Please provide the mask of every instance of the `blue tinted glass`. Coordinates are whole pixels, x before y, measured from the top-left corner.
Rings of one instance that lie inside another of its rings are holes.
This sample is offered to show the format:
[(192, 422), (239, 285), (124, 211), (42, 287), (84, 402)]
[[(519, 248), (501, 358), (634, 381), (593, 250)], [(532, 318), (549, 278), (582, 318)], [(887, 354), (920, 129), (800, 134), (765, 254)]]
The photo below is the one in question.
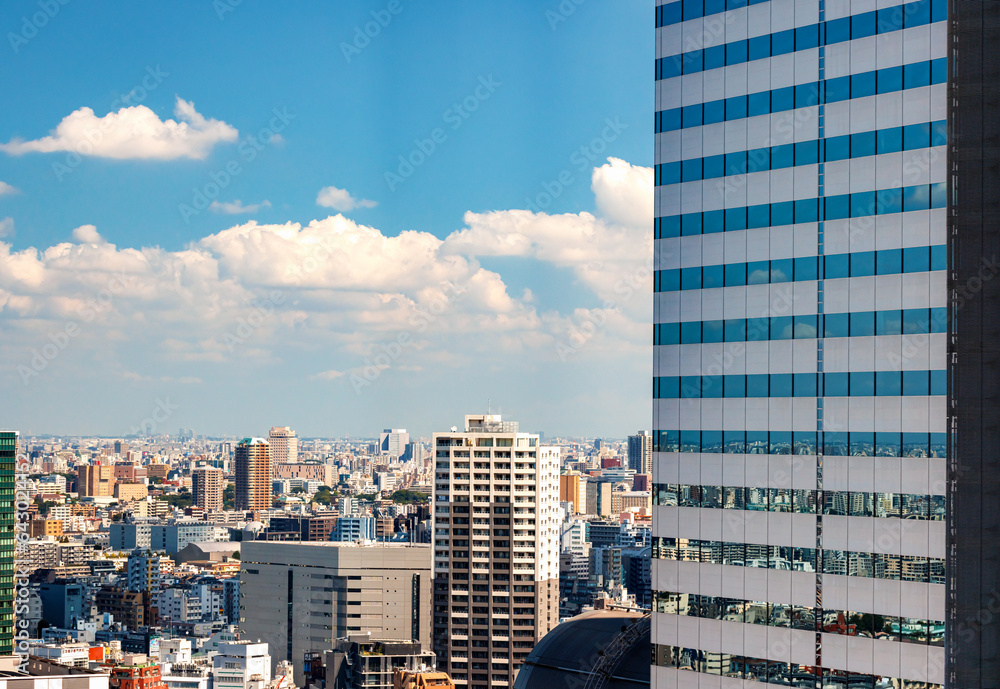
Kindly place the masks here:
[(723, 320), (714, 320), (712, 321), (706, 321), (702, 323), (702, 342), (707, 343), (719, 343), (723, 342)]
[(826, 22), (825, 27), (825, 43), (829, 45), (850, 40), (850, 17), (844, 17), (842, 18)]
[(930, 145), (931, 131), (931, 123), (916, 124), (908, 125), (903, 128), (903, 144), (904, 150), (913, 150), (927, 147)]
[(660, 431), (660, 433), (658, 445), (661, 452), (679, 452), (679, 431)]
[[(850, 453), (855, 456), (874, 456), (874, 432), (851, 432), (849, 436), (850, 442)], [(852, 386), (851, 395), (856, 394)]]
[(850, 254), (850, 277), (865, 277), (875, 275), (875, 251), (859, 252)]
[(708, 211), (703, 214), (703, 234), (709, 234), (724, 231), (724, 211), (718, 210), (716, 211)]
[(725, 100), (717, 100), (705, 103), (703, 113), (705, 124), (713, 124), (725, 121)]
[(929, 394), (929, 373), (926, 371), (902, 371), (902, 394), (909, 396), (925, 396)]
[(770, 165), (770, 148), (760, 148), (748, 151), (747, 156), (747, 172), (756, 172), (768, 170)]
[(930, 395), (945, 395), (947, 392), (947, 372), (944, 370), (932, 370), (930, 373)]
[(747, 284), (746, 281), (747, 277), (746, 264), (740, 263), (734, 264), (725, 264), (725, 286), (742, 286)]
[[(875, 435), (875, 452), (876, 456), (885, 457), (896, 457), (900, 456), (901, 440), (903, 434), (892, 432), (877, 432)], [(899, 373), (894, 373), (894, 375), (898, 378)]]
[(697, 344), (701, 343), (701, 321), (690, 321), (680, 323), (680, 344)]
[(721, 430), (710, 431), (706, 430), (701, 430), (701, 442), (702, 452), (706, 452), (719, 453), (723, 452), (723, 434)]
[(823, 376), (823, 396), (836, 397), (848, 396), (849, 390), (849, 375), (846, 373), (824, 373)]
[(850, 312), (850, 337), (867, 336), (871, 336), (875, 335), (875, 323), (874, 312)]
[(943, 307), (938, 307), (930, 309), (930, 333), (942, 333), (946, 332), (947, 326), (947, 308)]
[(818, 315), (793, 316), (793, 330), (795, 339), (815, 339), (818, 335)]
[(747, 111), (748, 116), (755, 116), (770, 113), (770, 91), (765, 91), (758, 93), (747, 95), (748, 106)]
[(800, 373), (794, 375), (794, 396), (799, 397), (817, 397), (817, 374), (813, 373)]
[(683, 56), (672, 56), (659, 59), (658, 62), (659, 70), (658, 79), (666, 79), (676, 77), (682, 74)]
[(794, 98), (794, 87), (790, 86), (773, 90), (771, 91), (771, 108), (773, 112), (777, 112), (794, 109), (795, 105)]
[(725, 154), (725, 163), (726, 175), (736, 175), (745, 173), (747, 170), (747, 151), (740, 151), (731, 153)]
[(746, 397), (767, 397), (769, 393), (769, 376), (766, 374), (746, 375)]
[(702, 116), (702, 104), (694, 104), (682, 108), (682, 128), (688, 128), (702, 125), (703, 121)]
[(824, 216), (826, 220), (831, 220), (844, 219), (849, 217), (850, 207), (850, 197), (848, 193), (836, 196), (829, 196), (824, 199)]
[(823, 314), (824, 337), (830, 338), (837, 337), (846, 337), (850, 335), (849, 320), (849, 313), (836, 313), (834, 314)]
[(875, 70), (870, 72), (856, 74), (851, 76), (851, 98), (855, 98), (864, 97), (876, 94), (876, 83), (877, 79)]
[[(850, 396), (874, 396), (874, 372), (850, 372)], [(682, 395), (683, 393), (683, 384), (682, 386)]]
[[(704, 179), (709, 179), (725, 176), (725, 156), (721, 154), (717, 155), (709, 156), (703, 159), (703, 175)], [(706, 110), (707, 113), (707, 105)]]
[(848, 454), (849, 440), (848, 432), (824, 432), (822, 437), (825, 454), (836, 456), (843, 456)]
[(726, 342), (741, 342), (746, 341), (746, 321), (743, 319), (728, 319), (724, 321), (724, 333)]
[[(745, 431), (727, 431), (724, 431), (724, 447), (726, 453), (744, 454), (746, 450)], [(728, 394), (728, 385), (727, 392)]]
[(664, 132), (677, 130), (681, 128), (681, 108), (676, 108), (673, 109), (660, 112), (660, 127), (659, 131)]
[(788, 282), (792, 281), (794, 276), (793, 269), (793, 259), (779, 259), (770, 261), (770, 282), (775, 283)]
[(890, 213), (898, 213), (902, 211), (902, 189), (885, 189), (876, 191), (876, 214), (880, 215)]
[(660, 397), (663, 398), (670, 399), (679, 397), (680, 392), (680, 379), (677, 377), (662, 377), (658, 379), (659, 381), (659, 389)]
[(741, 375), (730, 375), (725, 377), (724, 397), (741, 398), (746, 396), (746, 388), (745, 377)]
[(660, 238), (671, 238), (680, 236), (680, 216), (668, 216), (657, 219), (659, 220)]
[[(779, 397), (791, 397), (793, 393), (793, 374), (772, 374), (770, 377), (770, 396)], [(789, 442), (790, 445), (790, 437)]]
[(750, 229), (767, 227), (770, 223), (770, 208), (768, 204), (753, 206), (747, 208), (747, 227)]
[(704, 69), (707, 70), (719, 68), (725, 66), (725, 45), (718, 45), (710, 48), (706, 48), (704, 52)]
[(661, 283), (662, 291), (678, 291), (680, 288), (680, 270), (678, 269), (660, 271), (662, 279)]
[(881, 34), (903, 29), (903, 8), (899, 6), (883, 8), (877, 11), (877, 33)]
[(701, 376), (681, 376), (680, 381), (680, 398), (698, 398), (701, 394)]
[(682, 236), (692, 236), (701, 234), (702, 224), (702, 215), (699, 213), (690, 213), (682, 216), (681, 225), (681, 232)]
[(660, 173), (660, 184), (663, 185), (675, 184), (680, 182), (680, 162), (672, 162), (659, 165)]
[(929, 62), (924, 61), (903, 66), (903, 87), (908, 89), (926, 86), (930, 85), (931, 79), (931, 68)]
[(772, 204), (770, 208), (770, 222), (772, 226), (791, 225), (794, 221), (794, 206), (793, 202), (789, 201)]
[(833, 161), (843, 160), (850, 157), (850, 149), (851, 139), (850, 135), (843, 135), (825, 139), (824, 143), (825, 149), (825, 161)]
[(722, 265), (705, 266), (702, 271), (702, 288), (705, 289), (720, 287), (724, 287), (724, 269)]
[(947, 122), (943, 120), (931, 123), (931, 137), (930, 146), (942, 146), (947, 144)]
[[(906, 457), (923, 457), (928, 456), (929, 449), (928, 444), (929, 437), (927, 433), (921, 433), (907, 432), (902, 434), (901, 456)], [(922, 393), (909, 393), (905, 392), (906, 384), (906, 372), (903, 373), (904, 379), (904, 395), (911, 394), (926, 394), (926, 392)]]
[(902, 394), (901, 387), (901, 373), (892, 371), (880, 371), (875, 373), (875, 394), (878, 396), (898, 396)]
[(726, 98), (726, 117), (728, 120), (741, 119), (747, 116), (747, 96), (738, 96)]
[(704, 13), (704, 7), (703, 0), (682, 0), (683, 8), (683, 19), (686, 20), (701, 17)]
[(659, 344), (664, 345), (674, 345), (679, 344), (680, 338), (680, 323), (664, 323), (660, 325), (660, 339)]
[(947, 184), (944, 182), (939, 182), (930, 184), (930, 196), (931, 208), (945, 208), (947, 204)]
[(724, 46), (726, 54), (726, 65), (735, 65), (747, 62), (748, 54), (748, 44), (746, 40), (740, 40), (729, 43)]
[(704, 398), (721, 398), (723, 395), (723, 375), (716, 375), (714, 376), (707, 376), (703, 377), (701, 395)]
[(678, 23), (682, 20), (681, 8), (683, 3), (681, 2), (673, 2), (659, 7), (660, 13), (660, 21), (662, 26)]
[(877, 72), (877, 92), (881, 94), (885, 93), (889, 93), (901, 90), (903, 87), (903, 68), (899, 66), (881, 69)]
[(931, 23), (932, 5), (931, 0), (916, 0), (905, 5), (905, 14), (903, 26), (907, 28), (925, 25)]
[(850, 254), (832, 254), (824, 257), (824, 263), (823, 278), (828, 279), (846, 278), (850, 276)]
[(884, 250), (877, 252), (876, 259), (876, 274), (881, 275), (898, 274), (902, 272), (902, 249), (893, 249), (891, 250)]
[(904, 211), (926, 210), (930, 208), (930, 197), (928, 185), (916, 185), (903, 188), (903, 207)]
[(946, 58), (939, 58), (931, 61), (931, 83), (934, 84), (945, 83), (947, 79), (947, 65)]
[(770, 339), (770, 319), (765, 316), (760, 318), (755, 318), (747, 319), (746, 324), (746, 330), (745, 337), (746, 341), (766, 341)]
[(680, 452), (700, 452), (700, 431), (682, 430), (680, 433)]
[(771, 48), (770, 43), (771, 36), (768, 34), (749, 39), (748, 54), (749, 60), (755, 60), (769, 57)]
[(701, 267), (689, 267), (681, 269), (681, 290), (687, 290), (700, 289), (701, 285), (702, 271)]
[(814, 222), (818, 220), (818, 211), (819, 199), (802, 199), (794, 202), (794, 222), (799, 223), (810, 222)]
[(683, 182), (700, 180), (702, 177), (702, 159), (700, 158), (691, 159), (682, 161), (681, 166), (681, 176)]
[(818, 261), (818, 257), (813, 256), (794, 259), (794, 280), (799, 281), (814, 280), (818, 279), (818, 273), (817, 269)]
[(725, 11), (725, 0), (704, 0), (704, 15), (707, 16)]
[(794, 144), (794, 165), (800, 165), (813, 164), (818, 162), (819, 141), (813, 140)]
[(814, 24), (800, 27), (795, 30), (795, 50), (803, 50), (818, 47), (819, 43), (819, 24)]
[(930, 270), (945, 270), (947, 266), (947, 262), (946, 245), (935, 245), (930, 247)]
[(906, 309), (902, 311), (902, 330), (903, 334), (907, 334), (926, 333), (930, 332), (930, 309)]
[(851, 157), (856, 158), (874, 155), (876, 152), (876, 132), (870, 131), (854, 134), (850, 136)]
[(684, 74), (690, 74), (703, 71), (703, 60), (704, 54), (702, 50), (696, 50), (684, 54), (682, 59), (683, 61), (683, 65), (682, 70)]
[(851, 90), (850, 75), (827, 80), (825, 81), (825, 99), (827, 103), (849, 100), (851, 96)]
[(892, 335), (898, 335), (902, 333), (902, 325), (901, 312), (896, 310), (889, 311), (880, 311), (875, 313), (875, 334), (879, 336)]
[(819, 96), (819, 87), (817, 83), (798, 84), (795, 88), (795, 107), (799, 108), (818, 105), (820, 101)]
[(850, 195), (851, 207), (851, 217), (863, 217), (876, 214), (876, 197), (874, 191), (868, 191), (853, 193)]
[(930, 21), (935, 22), (947, 20), (947, 0), (932, 0), (931, 17)]
[(795, 163), (795, 144), (784, 144), (786, 145), (775, 146), (771, 148), (771, 169), (780, 169), (793, 166)]
[(876, 152), (879, 154), (892, 153), (902, 151), (903, 127), (893, 127), (877, 131), (877, 139)]
[(790, 29), (772, 34), (771, 47), (771, 55), (775, 56), (787, 54), (796, 50), (795, 39), (795, 29)]
[(852, 16), (851, 19), (851, 38), (854, 39), (875, 35), (876, 31), (876, 13), (872, 11)]
[(770, 339), (777, 340), (793, 339), (794, 330), (793, 329), (793, 320), (791, 316), (784, 316), (780, 317), (774, 317), (770, 319)]
[(726, 209), (725, 214), (725, 219), (726, 231), (742, 230), (747, 228), (747, 216), (745, 207)]
[(747, 262), (747, 285), (764, 284), (769, 283), (770, 276), (769, 265), (769, 261)]
[(930, 253), (928, 247), (913, 247), (903, 249), (903, 272), (909, 273), (912, 272), (924, 272), (930, 270)]

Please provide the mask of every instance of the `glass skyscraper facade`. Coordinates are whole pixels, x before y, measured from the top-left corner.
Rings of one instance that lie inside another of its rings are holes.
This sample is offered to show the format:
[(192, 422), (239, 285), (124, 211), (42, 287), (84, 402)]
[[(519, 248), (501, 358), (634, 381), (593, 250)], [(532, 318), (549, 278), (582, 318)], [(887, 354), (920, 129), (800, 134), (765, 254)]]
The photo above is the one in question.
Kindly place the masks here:
[(17, 432), (0, 431), (0, 656), (8, 656), (14, 653), (14, 626), (15, 622), (14, 607), (15, 588), (14, 583), (15, 530), (15, 490), (16, 484), (15, 469), (18, 451), (19, 436)]
[(752, 682), (816, 688), (937, 688), (945, 685), (949, 522), (949, 194), (947, 152), (949, 134), (948, 7), (945, 0), (679, 0), (656, 7), (654, 378), (654, 496), (652, 679), (653, 687), (740, 687)]

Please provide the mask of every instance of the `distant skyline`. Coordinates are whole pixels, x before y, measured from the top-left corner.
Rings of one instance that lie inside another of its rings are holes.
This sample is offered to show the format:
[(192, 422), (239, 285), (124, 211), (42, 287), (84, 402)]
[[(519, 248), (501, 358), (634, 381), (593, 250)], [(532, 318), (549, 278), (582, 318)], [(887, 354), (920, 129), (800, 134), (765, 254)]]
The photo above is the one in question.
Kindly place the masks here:
[(653, 44), (647, 28), (655, 7), (651, 0), (616, 3), (511, 2), (500, 5), (402, 0), (272, 7), (254, 1), (129, 4), (104, 9), (68, 2), (40, 22), (38, 1), (13, 0), (0, 7), (0, 63), (16, 102), (0, 113), (0, 405), (0, 425), (27, 433), (121, 436), (136, 428), (241, 436), (286, 423), (308, 438), (403, 426), (426, 437), (486, 408), (487, 400), (525, 428), (555, 435), (623, 437), (651, 424), (652, 151), (649, 142)]

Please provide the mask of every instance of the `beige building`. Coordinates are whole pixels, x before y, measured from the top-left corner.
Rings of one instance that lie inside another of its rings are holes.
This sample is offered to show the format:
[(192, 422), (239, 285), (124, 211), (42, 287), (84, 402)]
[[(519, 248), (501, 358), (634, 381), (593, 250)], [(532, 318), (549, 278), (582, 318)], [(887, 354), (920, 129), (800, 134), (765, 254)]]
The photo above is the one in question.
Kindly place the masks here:
[(572, 471), (559, 476), (560, 487), (560, 493), (559, 498), (561, 502), (569, 502), (573, 503), (574, 509), (574, 514), (585, 514), (587, 502), (587, 476), (583, 475), (580, 472)]
[(268, 442), (261, 438), (245, 438), (237, 446), (235, 454), (235, 495), (234, 506), (236, 510), (247, 510), (258, 511), (270, 509), (272, 496), (270, 448)]
[(372, 638), (388, 640), (419, 640), (423, 648), (431, 648), (431, 617), (432, 581), (430, 548), (422, 545), (385, 544), (362, 546), (347, 543), (317, 542), (306, 543), (253, 541), (242, 543), (241, 554), (240, 628), (245, 637), (269, 643), (273, 662), (289, 660), (295, 668), (295, 684), (303, 686), (302, 660), (306, 652), (321, 652), (331, 648), (335, 640), (356, 633), (370, 632)]
[(116, 483), (114, 489), (114, 496), (121, 502), (131, 502), (145, 499), (148, 495), (148, 489), (146, 485), (141, 483)]
[(32, 538), (39, 538), (47, 536), (53, 536), (58, 537), (63, 535), (63, 522), (59, 519), (34, 519), (30, 522), (29, 529), (29, 536)]
[(293, 463), (298, 462), (298, 441), (296, 432), (288, 427), (271, 427), (268, 440), (271, 450), (272, 465), (277, 466), (278, 464)]
[(280, 479), (289, 479), (294, 478), (319, 481), (324, 485), (333, 487), (335, 484), (333, 477), (333, 467), (329, 465), (317, 463), (284, 463), (275, 465), (275, 478)]
[(81, 497), (112, 497), (114, 493), (115, 480), (114, 473), (114, 467), (110, 465), (82, 465), (77, 467), (78, 481), (78, 492)]
[(617, 515), (633, 507), (650, 509), (651, 505), (651, 493), (646, 491), (614, 491), (611, 496), (612, 510), (612, 515)]
[(434, 570), (435, 574), (434, 637), (439, 670), (448, 672), (457, 687), (512, 687), (517, 671), (535, 644), (558, 623), (559, 533), (559, 449), (539, 446), (539, 435), (519, 432), (517, 422), (504, 422), (499, 415), (466, 415), (464, 429), (433, 434), (435, 470), (434, 511)]
[(223, 493), (225, 486), (224, 473), (222, 469), (213, 467), (198, 467), (192, 471), (192, 482), (193, 504), (207, 511), (223, 509)]

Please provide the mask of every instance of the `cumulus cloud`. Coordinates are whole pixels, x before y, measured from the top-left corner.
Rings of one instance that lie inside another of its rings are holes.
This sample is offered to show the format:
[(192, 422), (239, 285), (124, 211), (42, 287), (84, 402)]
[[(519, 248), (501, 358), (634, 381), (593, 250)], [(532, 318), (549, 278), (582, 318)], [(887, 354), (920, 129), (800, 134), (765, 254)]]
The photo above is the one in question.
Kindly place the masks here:
[(319, 206), (331, 208), (339, 211), (346, 212), (359, 208), (373, 208), (378, 204), (374, 201), (363, 199), (356, 199), (345, 189), (340, 189), (333, 186), (328, 186), (320, 190), (317, 196), (316, 202)]
[(0, 180), (0, 196), (17, 194), (19, 190), (11, 185)]
[(9, 238), (14, 236), (15, 234), (14, 222), (12, 218), (8, 217), (0, 219), (0, 238)]
[(209, 207), (212, 211), (223, 214), (238, 214), (253, 213), (263, 208), (270, 208), (271, 204), (268, 199), (256, 204), (243, 205), (241, 201), (238, 199), (233, 202), (225, 202), (213, 201)]
[(149, 108), (143, 105), (127, 107), (99, 118), (90, 107), (83, 107), (66, 116), (48, 136), (28, 141), (16, 139), (0, 146), (0, 150), (12, 155), (20, 155), (32, 152), (46, 153), (64, 151), (71, 151), (84, 155), (116, 159), (148, 159), (169, 160), (181, 158), (204, 159), (217, 144), (237, 141), (238, 129), (223, 121), (207, 118), (196, 111), (194, 104), (178, 97), (174, 109), (176, 120), (170, 119), (163, 121)]
[(73, 230), (72, 235), (75, 240), (81, 243), (88, 244), (103, 244), (105, 241), (98, 232), (95, 226), (90, 224), (86, 224), (78, 227)]
[(310, 376), (311, 379), (318, 380), (331, 381), (343, 377), (347, 373), (333, 369), (332, 369), (325, 371)]

